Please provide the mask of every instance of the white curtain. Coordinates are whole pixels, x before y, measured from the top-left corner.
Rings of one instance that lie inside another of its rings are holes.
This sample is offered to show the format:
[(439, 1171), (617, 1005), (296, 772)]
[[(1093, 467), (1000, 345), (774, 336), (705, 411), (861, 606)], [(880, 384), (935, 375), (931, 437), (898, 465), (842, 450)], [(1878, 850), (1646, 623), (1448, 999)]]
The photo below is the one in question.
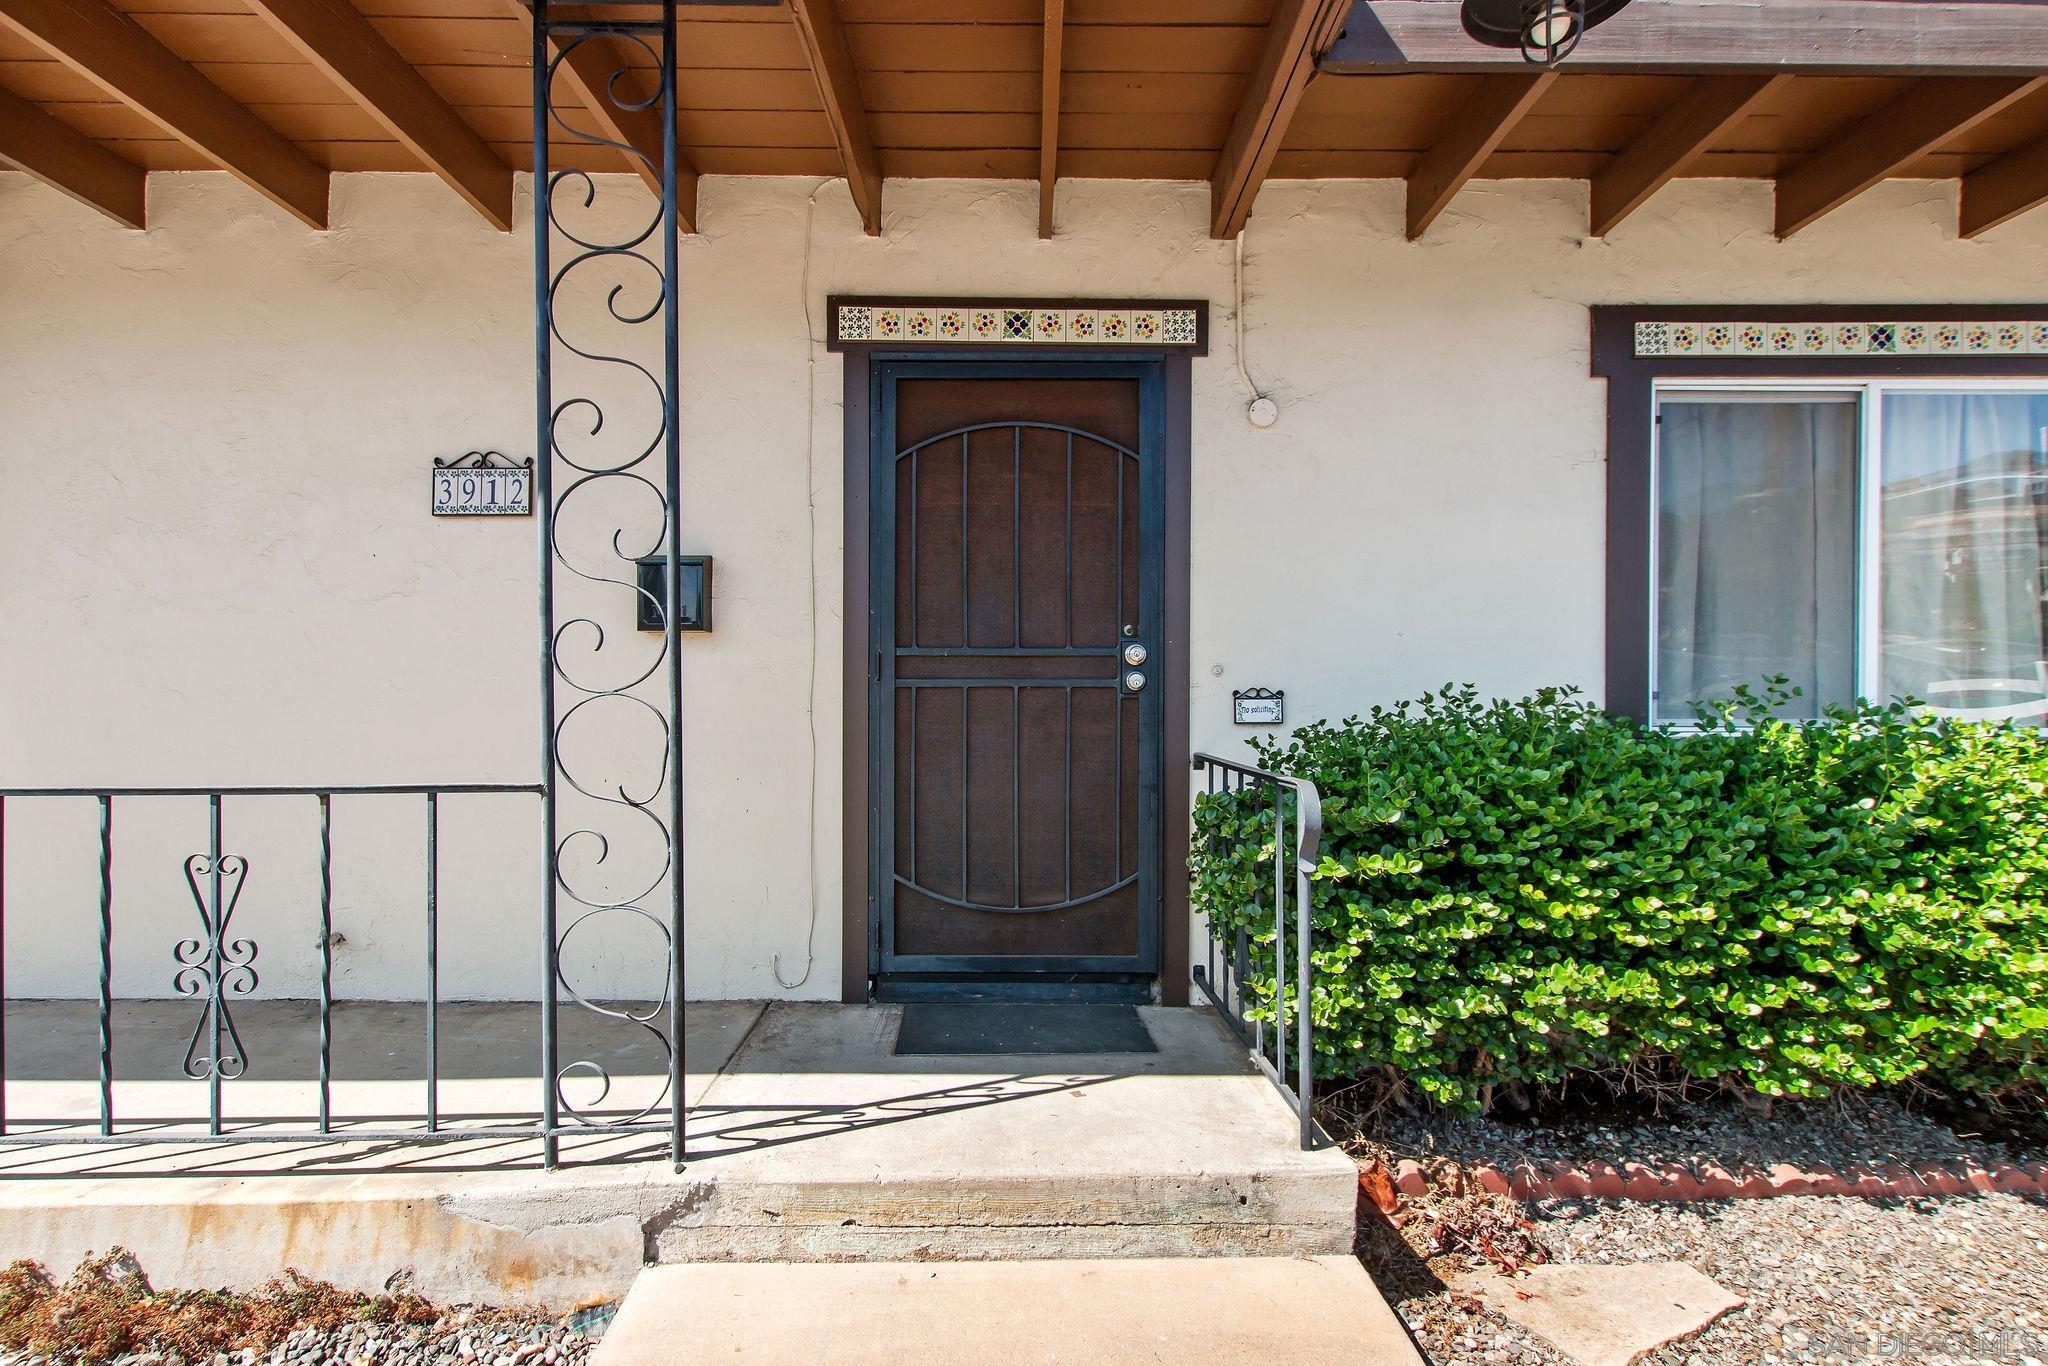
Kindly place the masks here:
[(1695, 702), (1728, 698), (1743, 683), (1759, 688), (1765, 676), (1784, 675), (1803, 692), (1782, 714), (1811, 718), (1825, 703), (1849, 703), (1855, 697), (1855, 549), (1858, 407), (1852, 400), (1731, 395), (1666, 401), (1660, 407), (1658, 458), (1657, 720), (1690, 721)]
[(2048, 425), (2048, 394), (2004, 393), (1902, 394), (1887, 395), (1884, 408), (1882, 533), (1883, 693), (1908, 695), (1960, 714), (2048, 714), (2048, 650), (2043, 647), (2048, 615), (2048, 467), (2043, 428)]

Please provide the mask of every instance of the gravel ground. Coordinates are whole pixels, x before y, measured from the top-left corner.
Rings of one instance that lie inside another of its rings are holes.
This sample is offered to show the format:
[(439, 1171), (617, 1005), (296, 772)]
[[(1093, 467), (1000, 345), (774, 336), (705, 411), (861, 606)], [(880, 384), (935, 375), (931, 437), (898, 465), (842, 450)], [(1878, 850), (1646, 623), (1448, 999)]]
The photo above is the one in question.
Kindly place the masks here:
[(1732, 1170), (1781, 1162), (1842, 1167), (1880, 1162), (1974, 1162), (1982, 1164), (2043, 1159), (2036, 1143), (1957, 1131), (1885, 1097), (1846, 1096), (1832, 1103), (1780, 1104), (1768, 1115), (1729, 1102), (1691, 1107), (1669, 1121), (1642, 1120), (1606, 1126), (1546, 1127), (1449, 1116), (1385, 1116), (1362, 1147), (1380, 1146), (1396, 1157), (1447, 1156), (1463, 1162), (1490, 1161), (1505, 1167), (1522, 1160), (1601, 1160), (1617, 1165), (1630, 1159), (1652, 1163), (1716, 1161)]
[[(1899, 1362), (1939, 1366), (1973, 1363), (2048, 1366), (2048, 1200), (1999, 1196), (1895, 1201), (1807, 1197), (1682, 1204), (1554, 1200), (1526, 1204), (1531, 1236), (1561, 1263), (1688, 1262), (1749, 1302), (1745, 1308), (1647, 1359), (1651, 1365)], [(1883, 1162), (1993, 1163), (2044, 1159), (2039, 1123), (1998, 1118), (1979, 1133), (1970, 1117), (1944, 1123), (1886, 1096), (1849, 1095), (1829, 1103), (1780, 1103), (1767, 1113), (1728, 1101), (1686, 1105), (1663, 1118), (1623, 1117), (1611, 1123), (1541, 1124), (1381, 1113), (1372, 1132), (1347, 1144), (1356, 1154), (1512, 1165), (1520, 1161), (1702, 1163), (1756, 1169), (1780, 1162), (1840, 1168)], [(1361, 1256), (1434, 1362), (1569, 1366), (1565, 1358), (1513, 1324), (1446, 1290), (1443, 1281), (1467, 1265), (1454, 1255), (1422, 1260), (1433, 1218), (1468, 1222), (1483, 1210), (1453, 1202), (1435, 1210), (1426, 1203), (1403, 1236), (1372, 1220), (1361, 1231)], [(1495, 1212), (1515, 1207), (1494, 1197)]]
[[(1702, 1363), (1740, 1364), (1903, 1362), (1926, 1366), (1998, 1363), (2002, 1366), (2048, 1366), (2048, 1202), (2011, 1196), (1876, 1202), (1850, 1198), (1800, 1197), (1677, 1205), (1613, 1201), (1546, 1201), (1528, 1207), (1536, 1235), (1560, 1262), (1686, 1261), (1749, 1302), (1696, 1336), (1644, 1359), (1651, 1366)], [(1517, 1327), (1445, 1291), (1440, 1280), (1459, 1264), (1448, 1257), (1424, 1265), (1385, 1227), (1365, 1231), (1360, 1253), (1433, 1362), (1566, 1366), (1565, 1359)]]
[[(264, 1356), (247, 1351), (190, 1359), (159, 1353), (132, 1354), (111, 1358), (111, 1366), (486, 1366), (575, 1366), (588, 1360), (597, 1338), (552, 1319), (521, 1320), (495, 1311), (480, 1319), (456, 1310), (435, 1324), (415, 1326), (361, 1322), (326, 1331), (300, 1329)], [(0, 1352), (0, 1366), (71, 1366), (68, 1359)]]

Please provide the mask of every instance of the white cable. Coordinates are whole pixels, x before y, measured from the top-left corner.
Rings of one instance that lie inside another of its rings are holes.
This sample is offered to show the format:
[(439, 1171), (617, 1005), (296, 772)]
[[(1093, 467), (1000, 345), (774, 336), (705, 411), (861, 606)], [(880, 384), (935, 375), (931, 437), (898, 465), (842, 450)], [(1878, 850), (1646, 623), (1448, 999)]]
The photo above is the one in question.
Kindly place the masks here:
[(1235, 356), (1236, 368), (1244, 387), (1251, 397), (1246, 409), (1247, 420), (1255, 427), (1271, 427), (1278, 417), (1278, 405), (1253, 382), (1246, 367), (1244, 339), (1244, 274), (1243, 251), (1247, 230), (1243, 228), (1233, 240), (1233, 253)]
[(816, 862), (818, 757), (815, 703), (818, 679), (818, 641), (815, 452), (815, 375), (817, 346), (809, 287), (816, 198), (834, 180), (826, 179), (815, 187), (806, 204), (800, 286), (805, 325), (807, 394), (804, 409), (806, 422), (805, 465), (807, 524), (807, 613), (809, 652), (804, 710), (809, 734), (808, 783), (806, 810), (806, 885), (808, 908), (803, 973), (792, 982), (784, 979), (778, 954), (771, 955), (771, 970), (776, 982), (788, 992), (806, 984), (814, 966), (814, 944), (819, 899)]

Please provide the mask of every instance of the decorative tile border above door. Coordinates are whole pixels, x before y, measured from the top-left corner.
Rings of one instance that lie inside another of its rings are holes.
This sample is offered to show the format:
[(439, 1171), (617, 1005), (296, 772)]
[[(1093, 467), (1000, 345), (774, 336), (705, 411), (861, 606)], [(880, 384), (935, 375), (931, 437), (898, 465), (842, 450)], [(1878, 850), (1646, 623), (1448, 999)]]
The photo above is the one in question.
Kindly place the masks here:
[(826, 349), (836, 351), (852, 346), (970, 347), (987, 346), (1133, 347), (1206, 355), (1208, 348), (1208, 309), (1206, 301), (1168, 300), (1012, 299), (945, 299), (830, 296)]

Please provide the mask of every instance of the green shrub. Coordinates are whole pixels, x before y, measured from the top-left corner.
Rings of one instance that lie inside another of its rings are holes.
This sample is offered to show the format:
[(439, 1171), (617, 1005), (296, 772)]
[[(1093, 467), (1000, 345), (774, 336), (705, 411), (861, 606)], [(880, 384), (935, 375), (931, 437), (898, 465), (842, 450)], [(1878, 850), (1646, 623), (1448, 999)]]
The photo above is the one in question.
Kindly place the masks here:
[[(1617, 1073), (1634, 1063), (1746, 1084), (1769, 1096), (1807, 1096), (1928, 1076), (1977, 1092), (2048, 1080), (2048, 740), (2020, 727), (1936, 722), (1904, 704), (1833, 713), (1816, 724), (1772, 720), (1769, 698), (1744, 697), (1687, 735), (1648, 729), (1554, 689), (1517, 702), (1482, 702), (1471, 688), (1453, 689), (1336, 725), (1319, 722), (1260, 748), (1265, 765), (1314, 780), (1322, 793), (1325, 833), (1313, 882), (1315, 1067), (1327, 1079), (1387, 1070), (1448, 1107), (1486, 1105), (1500, 1086), (1524, 1091), (1588, 1069)], [(1223, 794), (1198, 802), (1192, 876), (1196, 908), (1254, 939), (1254, 981), (1271, 975), (1272, 816), (1255, 795)]]

